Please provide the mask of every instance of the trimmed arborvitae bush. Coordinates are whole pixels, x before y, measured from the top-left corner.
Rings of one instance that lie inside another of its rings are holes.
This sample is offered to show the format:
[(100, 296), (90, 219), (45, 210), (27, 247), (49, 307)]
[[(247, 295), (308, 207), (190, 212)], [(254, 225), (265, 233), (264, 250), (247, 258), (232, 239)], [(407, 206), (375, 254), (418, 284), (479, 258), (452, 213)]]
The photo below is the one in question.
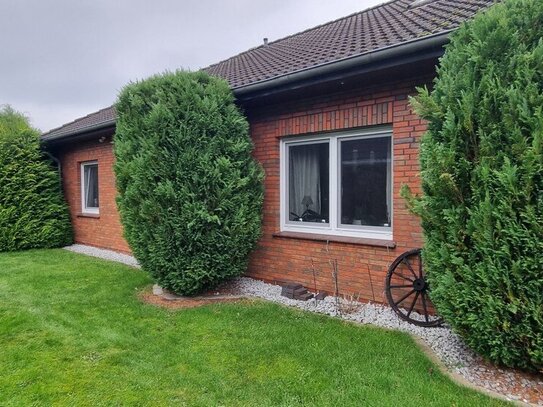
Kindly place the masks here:
[(251, 155), (253, 147), (248, 131), (248, 123), (234, 103), (234, 97), (227, 83), (202, 72), (193, 73), (179, 71), (155, 76), (141, 82), (129, 84), (121, 91), (116, 106), (118, 117), (114, 147), (116, 160), (115, 171), (119, 193), (118, 204), (127, 240), (138, 261), (163, 287), (184, 295), (192, 295), (246, 271), (249, 253), (255, 246), (261, 232), (261, 215), (263, 198), (262, 169)]
[(0, 110), (0, 251), (12, 251), (36, 248), (48, 248), (65, 246), (72, 242), (72, 232), (68, 209), (62, 194), (58, 172), (52, 162), (44, 156), (40, 149), (39, 132), (30, 126), (27, 118), (7, 106)]
[(423, 197), (414, 201), (414, 209), (422, 217), (425, 240), (424, 259), (432, 289), (431, 297), (439, 312), (469, 346), (488, 359), (499, 364), (533, 370), (543, 370), (543, 39), (543, 2), (539, 0), (518, 0), (496, 5), (459, 29), (453, 36), (440, 65), (433, 92), (423, 90), (413, 103), (419, 114), (430, 123), (422, 140), (421, 155)]

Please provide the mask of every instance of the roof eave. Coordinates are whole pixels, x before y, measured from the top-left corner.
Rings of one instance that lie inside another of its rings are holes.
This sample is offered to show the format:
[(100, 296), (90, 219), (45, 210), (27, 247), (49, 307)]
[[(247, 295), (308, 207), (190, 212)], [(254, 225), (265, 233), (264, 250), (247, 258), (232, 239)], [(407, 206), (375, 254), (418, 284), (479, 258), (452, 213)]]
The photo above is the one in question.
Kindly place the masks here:
[[(450, 34), (454, 29), (446, 31), (372, 51), (355, 56), (303, 69), (292, 73), (242, 86), (236, 87), (232, 89), (236, 97), (241, 101), (267, 95), (275, 89), (283, 89), (293, 86), (303, 87), (304, 82), (329, 76), (335, 72), (342, 72), (357, 69), (361, 67), (375, 65), (374, 69), (378, 69), (379, 63), (393, 59), (403, 58), (408, 59), (411, 55), (431, 49), (442, 49), (447, 42)], [(71, 132), (67, 132), (50, 136), (46, 134), (40, 138), (45, 143), (54, 143), (80, 136), (90, 135), (95, 132), (115, 127), (116, 119), (109, 120)]]
[(111, 127), (111, 128), (115, 127), (116, 119), (108, 119), (110, 120), (93, 125), (71, 132), (66, 132), (50, 136), (46, 134), (41, 136), (41, 141), (45, 143), (59, 142), (66, 138), (71, 138), (77, 136), (81, 136), (103, 130)]
[(320, 76), (324, 77), (331, 74), (336, 71), (345, 71), (367, 65), (375, 64), (392, 58), (407, 57), (412, 54), (434, 48), (442, 48), (448, 41), (449, 35), (455, 29), (451, 29), (443, 32), (379, 49), (355, 56), (311, 67), (281, 76), (234, 88), (233, 91), (236, 96), (242, 100), (247, 96), (267, 92), (273, 88), (287, 87), (292, 84), (300, 83)]

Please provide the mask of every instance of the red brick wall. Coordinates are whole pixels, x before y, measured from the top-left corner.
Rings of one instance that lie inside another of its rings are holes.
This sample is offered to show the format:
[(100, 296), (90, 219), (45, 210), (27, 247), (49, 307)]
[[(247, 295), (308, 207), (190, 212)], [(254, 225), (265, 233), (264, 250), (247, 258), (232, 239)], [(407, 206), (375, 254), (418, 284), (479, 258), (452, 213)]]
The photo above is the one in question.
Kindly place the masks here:
[[(415, 192), (420, 191), (418, 153), (419, 139), (426, 126), (410, 109), (406, 95), (415, 93), (414, 86), (430, 82), (428, 77), (411, 81), (342, 92), (337, 94), (258, 108), (247, 107), (255, 149), (254, 154), (266, 171), (263, 236), (251, 258), (248, 274), (253, 277), (274, 282), (300, 282), (309, 288), (313, 288), (312, 263), (318, 272), (317, 281), (318, 289), (334, 292), (330, 261), (336, 259), (338, 263), (340, 292), (359, 295), (361, 299), (385, 302), (383, 291), (385, 274), (390, 263), (403, 251), (422, 245), (421, 231), (418, 219), (409, 213), (399, 193), (402, 184), (409, 184)], [(393, 215), (393, 238), (396, 248), (377, 247), (371, 245), (334, 242), (320, 242), (273, 236), (280, 231), (279, 162), (280, 137), (309, 134), (367, 126), (389, 124), (393, 129), (394, 158)], [(76, 242), (129, 253), (129, 248), (122, 236), (122, 230), (115, 204), (115, 191), (111, 137), (100, 143), (97, 139), (82, 143), (73, 143), (56, 153), (61, 160), (65, 193), (70, 206)], [(80, 162), (97, 159), (99, 167), (100, 217), (96, 218), (81, 217)]]
[[(266, 173), (263, 230), (263, 236), (256, 251), (252, 255), (248, 274), (253, 277), (274, 282), (299, 282), (310, 288), (314, 286), (312, 268), (318, 271), (317, 281), (318, 289), (334, 292), (330, 261), (337, 260), (339, 275), (339, 290), (345, 294), (360, 295), (361, 299), (385, 302), (384, 291), (384, 280), (388, 266), (402, 252), (422, 245), (420, 221), (408, 211), (404, 201), (399, 194), (402, 184), (408, 184), (415, 193), (420, 191), (418, 154), (419, 140), (426, 126), (411, 110), (406, 96), (415, 92), (414, 87), (428, 82), (429, 78), (420, 78), (410, 83), (399, 83), (368, 89), (352, 91), (309, 100), (300, 100), (274, 107), (269, 106), (250, 113), (251, 134), (255, 144), (255, 157), (262, 163)], [(375, 125), (390, 124), (393, 129), (394, 158), (393, 173), (393, 238), (396, 248), (378, 247), (362, 244), (353, 244), (331, 241), (315, 241), (281, 237), (276, 235), (280, 230), (280, 139), (285, 136), (302, 135)]]
[[(101, 143), (98, 135), (95, 139), (83, 142), (75, 142), (54, 153), (60, 159), (62, 167), (62, 175), (64, 192), (69, 205), (74, 232), (75, 243), (90, 245), (122, 252), (131, 252), (123, 237), (122, 228), (116, 206), (115, 199), (116, 193), (113, 166), (114, 159), (111, 141), (111, 136), (107, 137)], [(99, 216), (82, 215), (81, 210), (81, 175), (80, 164), (86, 161), (98, 161), (99, 195)]]

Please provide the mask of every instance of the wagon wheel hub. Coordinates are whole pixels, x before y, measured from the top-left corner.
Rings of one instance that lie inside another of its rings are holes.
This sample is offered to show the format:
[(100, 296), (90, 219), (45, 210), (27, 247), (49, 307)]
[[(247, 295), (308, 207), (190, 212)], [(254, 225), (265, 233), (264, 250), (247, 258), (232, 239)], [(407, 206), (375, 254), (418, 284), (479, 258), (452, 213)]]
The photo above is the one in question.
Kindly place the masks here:
[(414, 280), (413, 285), (413, 289), (417, 292), (421, 292), (426, 291), (427, 287), (427, 283), (424, 278), (418, 278)]

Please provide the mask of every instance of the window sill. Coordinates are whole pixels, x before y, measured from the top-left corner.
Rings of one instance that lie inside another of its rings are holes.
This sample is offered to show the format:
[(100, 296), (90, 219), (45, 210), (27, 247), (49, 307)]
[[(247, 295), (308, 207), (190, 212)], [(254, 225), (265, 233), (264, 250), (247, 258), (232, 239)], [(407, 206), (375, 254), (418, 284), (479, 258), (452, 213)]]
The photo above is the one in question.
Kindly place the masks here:
[(393, 241), (379, 239), (367, 238), (349, 237), (332, 235), (297, 232), (285, 231), (273, 233), (273, 237), (280, 238), (286, 238), (316, 241), (344, 243), (369, 246), (391, 248), (395, 248), (397, 244)]
[(100, 214), (98, 213), (79, 213), (78, 212), (77, 217), (92, 218), (98, 219), (100, 218)]

